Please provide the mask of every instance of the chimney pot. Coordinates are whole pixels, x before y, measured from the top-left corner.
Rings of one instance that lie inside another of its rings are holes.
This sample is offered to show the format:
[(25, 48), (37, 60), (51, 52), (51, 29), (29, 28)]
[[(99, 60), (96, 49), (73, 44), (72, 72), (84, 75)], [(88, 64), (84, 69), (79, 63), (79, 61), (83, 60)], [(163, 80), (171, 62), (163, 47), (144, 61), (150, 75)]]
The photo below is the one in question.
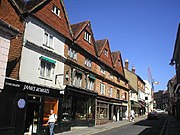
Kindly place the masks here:
[(128, 69), (129, 67), (129, 62), (127, 58), (125, 61), (125, 68)]

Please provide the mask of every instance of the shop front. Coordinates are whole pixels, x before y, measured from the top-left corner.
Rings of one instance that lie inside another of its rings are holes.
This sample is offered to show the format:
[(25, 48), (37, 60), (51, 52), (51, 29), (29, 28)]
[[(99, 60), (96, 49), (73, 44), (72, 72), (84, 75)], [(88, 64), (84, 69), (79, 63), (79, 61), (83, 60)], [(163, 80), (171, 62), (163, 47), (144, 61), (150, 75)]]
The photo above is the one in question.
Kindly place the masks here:
[(61, 90), (51, 88), (28, 83), (14, 80), (6, 78), (5, 81), (5, 85), (3, 90), (0, 94), (0, 105), (3, 109), (0, 110), (0, 131), (1, 135), (6, 135), (10, 134), (17, 135), (31, 135), (29, 134), (39, 135), (48, 134), (48, 128), (46, 125), (50, 112), (51, 109), (53, 109), (58, 118), (55, 129), (55, 132), (61, 132), (65, 130), (70, 130), (70, 127), (65, 129), (62, 128), (61, 124), (62, 118), (61, 114), (62, 98), (63, 97), (60, 91)]
[(118, 99), (110, 98), (102, 96), (99, 95), (97, 99), (97, 107), (96, 111), (97, 109), (96, 116), (96, 124), (98, 125), (103, 124), (114, 121), (118, 121), (122, 120), (123, 116), (123, 114), (124, 108), (122, 104), (123, 104), (123, 101)]
[(95, 102), (97, 95), (97, 93), (93, 91), (82, 89), (76, 87), (70, 86), (67, 85), (65, 91), (64, 97), (63, 100), (63, 104), (62, 121), (67, 121), (70, 123), (71, 127), (78, 126), (94, 126), (95, 124)]

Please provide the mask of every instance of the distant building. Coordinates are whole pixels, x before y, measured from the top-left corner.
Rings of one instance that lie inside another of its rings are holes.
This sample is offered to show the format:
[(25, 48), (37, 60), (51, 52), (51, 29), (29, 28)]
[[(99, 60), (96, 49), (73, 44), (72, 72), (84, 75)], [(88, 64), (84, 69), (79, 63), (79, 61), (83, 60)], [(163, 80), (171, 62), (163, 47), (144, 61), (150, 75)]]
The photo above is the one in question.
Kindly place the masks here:
[(163, 101), (162, 96), (164, 91), (162, 90), (157, 91), (159, 92), (154, 92), (155, 108), (158, 109), (163, 109)]

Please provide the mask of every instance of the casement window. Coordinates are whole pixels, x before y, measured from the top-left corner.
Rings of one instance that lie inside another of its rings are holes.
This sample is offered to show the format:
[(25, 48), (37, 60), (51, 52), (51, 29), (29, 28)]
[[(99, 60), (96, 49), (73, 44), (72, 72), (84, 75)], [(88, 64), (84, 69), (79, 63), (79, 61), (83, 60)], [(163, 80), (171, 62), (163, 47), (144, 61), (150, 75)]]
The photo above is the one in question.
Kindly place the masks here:
[(120, 99), (120, 92), (121, 91), (117, 90), (116, 97), (118, 99)]
[(40, 77), (47, 78), (47, 79), (51, 79), (53, 76), (54, 75), (55, 61), (54, 61), (43, 56), (41, 56), (40, 59)]
[(94, 85), (96, 78), (94, 76), (90, 75), (88, 75), (87, 80), (87, 89), (92, 90), (94, 90)]
[(101, 73), (105, 74), (106, 72), (104, 67), (100, 66), (100, 69)]
[(110, 73), (110, 78), (113, 79), (114, 77), (112, 73)]
[(110, 87), (109, 92), (109, 96), (112, 97), (113, 89), (114, 88)]
[(108, 56), (108, 50), (106, 49), (104, 49), (104, 54), (107, 58)]
[(92, 65), (91, 59), (90, 61), (88, 58), (87, 58), (85, 58), (85, 66), (89, 67), (90, 69)]
[(68, 56), (73, 59), (76, 60), (77, 60), (77, 52), (71, 48), (69, 48), (68, 51)]
[(86, 30), (84, 33), (84, 39), (90, 43), (91, 43), (91, 36)]
[(55, 15), (60, 16), (60, 9), (54, 5), (53, 6), (52, 11)]
[(82, 85), (82, 74), (78, 72), (75, 71), (74, 74), (73, 81), (73, 85), (77, 87), (81, 87)]
[(44, 38), (43, 45), (47, 46), (45, 47), (53, 48), (53, 36), (50, 34), (46, 32), (44, 32)]
[(105, 95), (105, 85), (101, 83), (100, 84), (100, 93), (103, 95)]

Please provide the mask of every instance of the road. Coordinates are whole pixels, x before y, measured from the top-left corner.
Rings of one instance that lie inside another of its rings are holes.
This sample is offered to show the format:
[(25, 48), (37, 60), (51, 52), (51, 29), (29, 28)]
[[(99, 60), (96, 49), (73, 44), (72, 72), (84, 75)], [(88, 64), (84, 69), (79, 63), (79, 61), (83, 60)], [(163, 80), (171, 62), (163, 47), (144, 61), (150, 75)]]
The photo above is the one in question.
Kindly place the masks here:
[(159, 119), (157, 120), (143, 120), (136, 123), (134, 123), (124, 126), (116, 128), (103, 132), (101, 132), (93, 135), (121, 135), (119, 134), (126, 135), (159, 135), (159, 132), (160, 134), (162, 128), (165, 121), (166, 115), (168, 114), (159, 114)]

